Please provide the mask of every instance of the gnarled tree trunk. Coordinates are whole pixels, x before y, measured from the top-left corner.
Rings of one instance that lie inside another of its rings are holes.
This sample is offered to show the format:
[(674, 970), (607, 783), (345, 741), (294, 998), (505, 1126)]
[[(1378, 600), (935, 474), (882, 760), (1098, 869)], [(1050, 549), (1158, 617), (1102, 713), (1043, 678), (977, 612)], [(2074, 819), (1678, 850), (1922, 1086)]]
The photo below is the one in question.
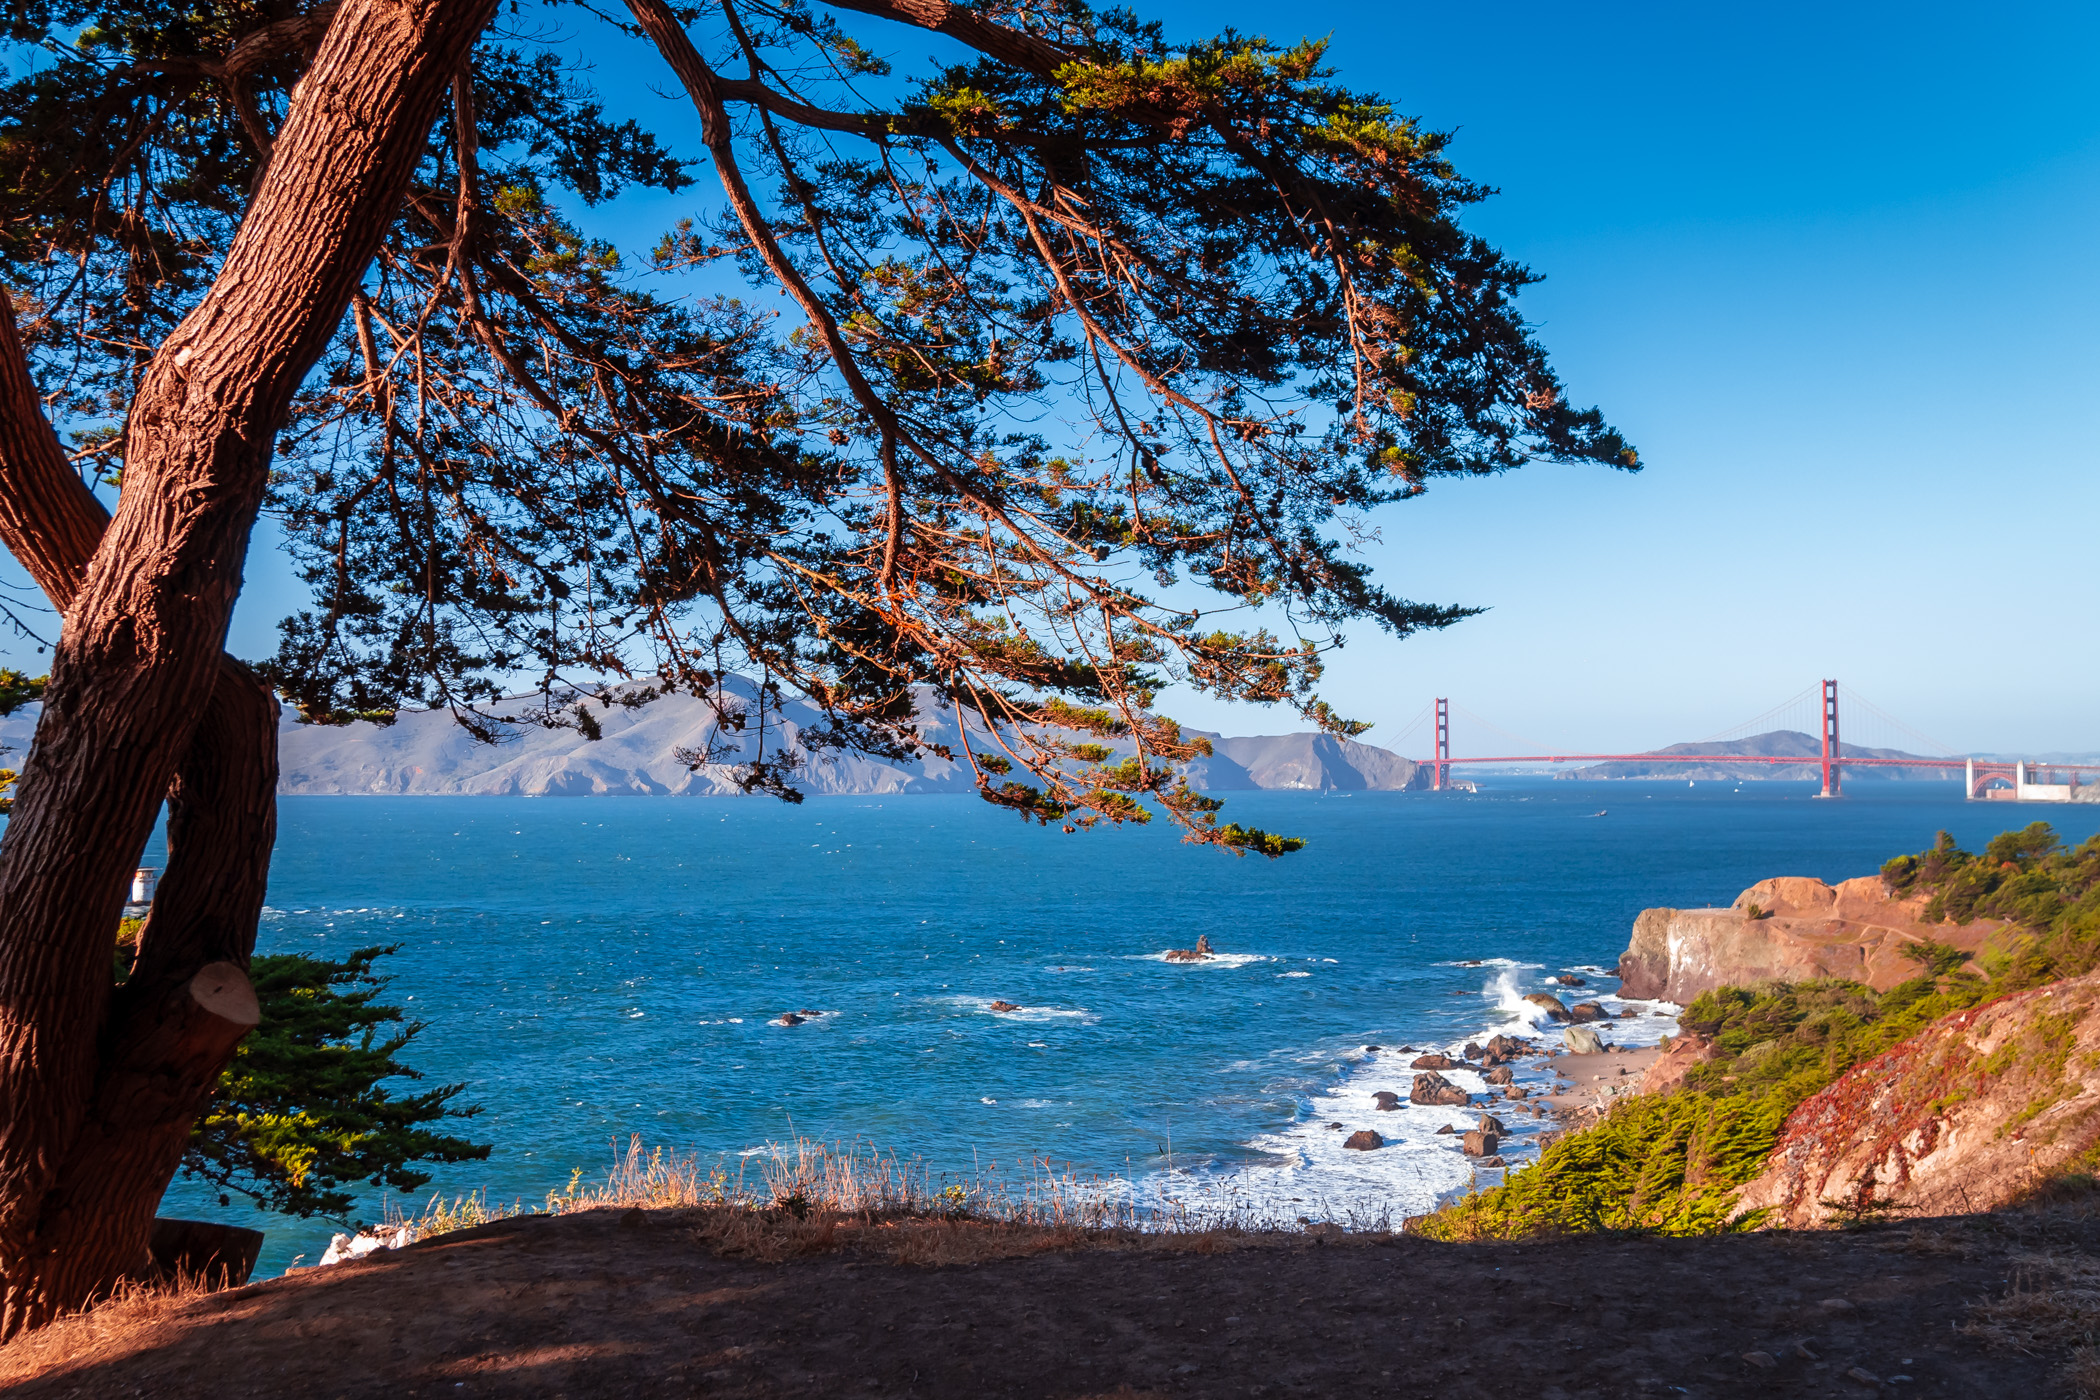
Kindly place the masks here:
[[(324, 347), (400, 201), (443, 95), (494, 8), (494, 0), (346, 0), (296, 92), (256, 196), (210, 293), (160, 348), (127, 417), (124, 491), (108, 523), (58, 457), (40, 415), (23, 422), (18, 394), (0, 394), (0, 532), (66, 614), (43, 709), (0, 857), (0, 1338), (83, 1304), (144, 1262), (153, 1211), (178, 1160), (189, 1124), (255, 1011), (245, 977), (274, 829), (275, 700), (221, 651), (275, 438), (293, 393)], [(131, 978), (113, 999), (112, 948), (125, 888), (164, 795), (170, 799), (170, 868)], [(20, 373), (19, 346), (7, 345), (7, 377)]]

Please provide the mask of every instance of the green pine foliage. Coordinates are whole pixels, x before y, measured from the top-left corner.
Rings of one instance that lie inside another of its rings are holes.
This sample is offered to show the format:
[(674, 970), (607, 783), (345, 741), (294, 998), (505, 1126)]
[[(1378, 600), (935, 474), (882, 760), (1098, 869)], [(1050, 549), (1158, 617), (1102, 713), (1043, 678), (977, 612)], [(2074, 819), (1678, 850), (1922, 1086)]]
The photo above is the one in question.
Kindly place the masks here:
[(1793, 1109), (1844, 1074), (1943, 1017), (1995, 997), (2100, 967), (2100, 836), (2067, 850), (2046, 823), (1996, 837), (1979, 856), (1960, 851), (1945, 832), (1930, 851), (1889, 861), (1882, 873), (1893, 893), (1929, 892), (1928, 918), (1961, 923), (1980, 917), (2010, 920), (2015, 931), (1972, 964), (1968, 954), (1942, 942), (1923, 941), (1911, 950), (1919, 975), (1883, 993), (1842, 979), (1720, 988), (1699, 996), (1679, 1018), (1684, 1029), (1713, 1043), (1713, 1058), (1692, 1068), (1679, 1090), (1622, 1101), (1598, 1123), (1551, 1143), (1534, 1166), (1511, 1174), (1504, 1186), (1467, 1197), (1417, 1223), (1418, 1233), (1446, 1240), (1531, 1237), (1607, 1231), (1685, 1235), (1752, 1226), (1755, 1220), (1729, 1221), (1738, 1190), (1761, 1173)]
[(223, 1205), (234, 1191), (268, 1209), (292, 1215), (345, 1217), (355, 1202), (355, 1188), (366, 1183), (406, 1194), (431, 1180), (415, 1163), (485, 1160), (491, 1148), (442, 1131), (447, 1121), (472, 1117), (479, 1109), (452, 1104), (465, 1085), (455, 1084), (402, 1093), (387, 1085), (423, 1077), (397, 1057), (424, 1025), (405, 1021), (401, 1009), (376, 1002), (386, 980), (373, 974), (373, 963), (392, 948), (358, 949), (340, 961), (297, 955), (258, 956), (249, 971), (261, 1005), (261, 1023), (241, 1044), (209, 1108), (194, 1126), (182, 1170), (221, 1189)]
[(1990, 950), (1983, 957), (1998, 992), (2010, 992), (2100, 968), (2100, 835), (2066, 849), (2048, 823), (2036, 822), (2021, 830), (1998, 835), (1979, 856), (1958, 849), (1949, 833), (1941, 832), (1933, 849), (1893, 859), (1883, 867), (1882, 877), (1894, 893), (1930, 892), (1926, 917), (1961, 924), (1980, 918), (2007, 920), (2021, 931)]

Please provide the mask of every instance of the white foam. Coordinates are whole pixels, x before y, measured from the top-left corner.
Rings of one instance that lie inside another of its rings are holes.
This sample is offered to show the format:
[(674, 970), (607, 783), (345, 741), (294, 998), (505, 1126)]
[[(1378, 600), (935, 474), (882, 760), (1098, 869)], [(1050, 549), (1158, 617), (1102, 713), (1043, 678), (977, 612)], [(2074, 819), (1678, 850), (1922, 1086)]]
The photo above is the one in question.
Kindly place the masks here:
[(1214, 953), (1200, 960), (1180, 960), (1170, 959), (1164, 950), (1153, 954), (1133, 955), (1134, 960), (1146, 960), (1188, 967), (1236, 967), (1275, 960), (1267, 956), (1241, 953)]
[[(1536, 1159), (1540, 1137), (1558, 1126), (1555, 1118), (1531, 1116), (1528, 1100), (1492, 1100), (1461, 1107), (1405, 1104), (1415, 1076), (1408, 1055), (1389, 1046), (1378, 1053), (1358, 1047), (1309, 1051), (1303, 1060), (1342, 1065), (1336, 1079), (1301, 1099), (1295, 1121), (1245, 1144), (1268, 1160), (1157, 1173), (1134, 1185), (1139, 1202), (1208, 1218), (1287, 1225), (1303, 1221), (1332, 1221), (1356, 1228), (1397, 1228), (1404, 1217), (1423, 1214), (1470, 1190), (1500, 1185), (1503, 1170), (1476, 1166), (1461, 1150), (1461, 1135), (1491, 1113), (1509, 1129), (1497, 1151), (1513, 1167)], [(1525, 980), (1516, 973), (1545, 965), (1491, 958), (1480, 965), (1500, 969), (1482, 990), (1489, 1023), (1476, 1033), (1448, 1042), (1454, 1059), (1465, 1042), (1505, 1034), (1556, 1045), (1561, 1027), (1548, 1022), (1544, 1009), (1523, 1000)], [(1677, 1029), (1677, 1005), (1600, 993), (1590, 998), (1608, 1011), (1637, 1010), (1640, 1016), (1593, 1023), (1605, 1040), (1627, 1049), (1650, 1046)], [(1553, 1081), (1548, 1058), (1523, 1058), (1511, 1063), (1516, 1082), (1540, 1099)], [(1440, 1070), (1446, 1080), (1474, 1095), (1494, 1093), (1479, 1067)], [(1343, 1147), (1349, 1136), (1364, 1128), (1379, 1133), (1386, 1145), (1366, 1152)], [(1381, 1112), (1373, 1095), (1387, 1089), (1402, 1098), (1403, 1107)], [(1434, 1044), (1436, 1037), (1399, 1037), (1413, 1046)]]
[(1497, 975), (1483, 990), (1483, 996), (1490, 999), (1495, 1009), (1505, 1017), (1523, 1023), (1523, 1028), (1534, 1034), (1542, 1032), (1550, 1014), (1548, 1009), (1526, 1000), (1519, 981), (1512, 972), (1505, 971)]
[(1309, 977), (1314, 974), (1301, 970), (1296, 970), (1275, 975), (1280, 978), (1300, 978)]
[(1505, 958), (1487, 958), (1485, 959), (1451, 960), (1432, 964), (1434, 966), (1470, 968), (1474, 967), (1508, 969), (1515, 970), (1544, 968), (1544, 964), (1536, 962), (1528, 962)]
[[(800, 1024), (816, 1023), (838, 1015), (838, 1011), (808, 1010), (798, 1010), (767, 1021), (766, 1024), (779, 1027), (790, 1027)], [(800, 1020), (791, 1022), (787, 1018), (788, 1014), (796, 1016)]]
[(934, 1003), (993, 1016), (1002, 1020), (1029, 1022), (1068, 1019), (1091, 1021), (1099, 1019), (1088, 1008), (1072, 1008), (1033, 1006), (1021, 1006), (1009, 1011), (993, 1011), (993, 998), (961, 996), (927, 998)]

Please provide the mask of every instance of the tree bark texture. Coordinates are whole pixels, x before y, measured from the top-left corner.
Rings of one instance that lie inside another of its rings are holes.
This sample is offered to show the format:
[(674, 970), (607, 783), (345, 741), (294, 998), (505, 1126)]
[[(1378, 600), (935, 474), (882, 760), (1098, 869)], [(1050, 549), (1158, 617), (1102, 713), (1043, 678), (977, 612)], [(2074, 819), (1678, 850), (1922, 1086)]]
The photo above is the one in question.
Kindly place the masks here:
[[(0, 1338), (83, 1304), (144, 1261), (152, 1214), (195, 1108), (246, 1027), (237, 1015), (245, 978), (236, 962), (198, 968), (199, 953), (247, 957), (275, 809), (255, 796), (264, 769), (274, 770), (274, 701), (225, 665), (222, 647), (276, 434), (293, 393), (327, 343), (404, 192), (443, 96), (494, 8), (494, 0), (346, 0), (294, 95), (262, 182), (211, 291), (159, 349), (127, 417), (124, 491), (71, 594), (40, 721), (0, 856)], [(171, 796), (170, 874), (124, 995), (112, 1006), (111, 947), (125, 887), (164, 794)], [(39, 478), (24, 499), (0, 503), (0, 526), (38, 536), (23, 562), (56, 575), (95, 515)], [(219, 824), (230, 799), (237, 831), (232, 849), (205, 851)], [(0, 450), (33, 436), (12, 412), (0, 412)], [(218, 897), (229, 878), (243, 890), (233, 909)]]
[[(55, 1271), (98, 1275), (109, 1259), (149, 1258), (157, 1204), (180, 1160), (191, 1124), (254, 1017), (195, 1021), (190, 984), (207, 965), (216, 963), (218, 997), (233, 993), (254, 1001), (245, 976), (265, 892), (275, 828), (277, 702), (250, 670), (222, 653), (210, 704), (200, 717), (169, 791), (168, 867), (126, 985), (114, 1000), (102, 1036), (90, 1117), (47, 1196), (43, 1240)], [(0, 538), (61, 613), (72, 605), (109, 516), (71, 467), (37, 400), (8, 299), (0, 290)], [(46, 1279), (57, 1292), (94, 1291), (97, 1279)], [(100, 1248), (81, 1247), (85, 1235), (101, 1240)]]

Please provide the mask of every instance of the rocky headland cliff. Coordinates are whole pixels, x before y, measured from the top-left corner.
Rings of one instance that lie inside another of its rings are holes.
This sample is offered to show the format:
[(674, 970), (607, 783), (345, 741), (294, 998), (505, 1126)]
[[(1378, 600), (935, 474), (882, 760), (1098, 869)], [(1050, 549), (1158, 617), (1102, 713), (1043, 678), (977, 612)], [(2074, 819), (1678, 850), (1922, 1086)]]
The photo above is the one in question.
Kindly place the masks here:
[(1831, 884), (1801, 876), (1767, 879), (1748, 888), (1727, 908), (1690, 909), (1652, 908), (1639, 914), (1618, 969), (1626, 998), (1662, 998), (1682, 1004), (1715, 987), (1841, 977), (1883, 991), (1916, 975), (1919, 966), (1908, 950), (1927, 941), (1974, 952), (2005, 926), (2001, 920), (1977, 919), (1963, 926), (1925, 921), (1926, 892), (1892, 896), (1878, 875)]
[(1999, 1208), (2069, 1170), (2090, 1171), (2100, 1129), (2100, 974), (2091, 974), (2020, 992), (1946, 1016), (1872, 1060), (1859, 1065), (1793, 1111), (1764, 1173), (1743, 1188), (1735, 1214), (1765, 1211), (1765, 1224), (1808, 1228), (1886, 1211), (1907, 1217), (1955, 1215)]

